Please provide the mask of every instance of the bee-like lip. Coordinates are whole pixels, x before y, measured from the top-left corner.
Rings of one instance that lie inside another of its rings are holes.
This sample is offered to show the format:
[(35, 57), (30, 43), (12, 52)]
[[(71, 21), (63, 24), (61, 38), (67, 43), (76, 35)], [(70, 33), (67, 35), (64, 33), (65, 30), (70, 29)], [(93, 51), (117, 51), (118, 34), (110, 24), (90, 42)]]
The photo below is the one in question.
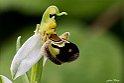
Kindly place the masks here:
[[(61, 47), (58, 46), (59, 44), (62, 45), (59, 43), (63, 43), (64, 41), (61, 42), (61, 40), (58, 44), (58, 42), (51, 41), (53, 40), (48, 40), (50, 41), (45, 42), (43, 49), (44, 47), (44, 55), (50, 59), (48, 60), (50, 60), (54, 63), (58, 65), (60, 65), (65, 62), (71, 62), (75, 60), (79, 57), (79, 51), (76, 45), (72, 43), (65, 42), (65, 46)], [(52, 48), (55, 48), (60, 50), (59, 54), (55, 55), (53, 55), (49, 48), (50, 45)]]
[(63, 63), (61, 62), (54, 57), (50, 52), (49, 47), (48, 49), (49, 43), (50, 42), (47, 42), (44, 47), (44, 55), (49, 58), (52, 62), (58, 65), (61, 65)]
[(79, 56), (79, 53), (75, 53), (72, 57), (69, 58), (69, 62), (76, 60)]

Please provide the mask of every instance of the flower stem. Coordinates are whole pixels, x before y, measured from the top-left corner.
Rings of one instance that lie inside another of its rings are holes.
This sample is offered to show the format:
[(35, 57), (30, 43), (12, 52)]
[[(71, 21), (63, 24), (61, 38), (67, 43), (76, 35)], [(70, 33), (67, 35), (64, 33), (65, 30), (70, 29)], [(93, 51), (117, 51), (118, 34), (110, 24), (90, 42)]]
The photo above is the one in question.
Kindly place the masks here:
[(41, 83), (42, 80), (41, 80), (43, 68), (43, 57), (37, 62), (39, 63), (37, 63), (32, 67), (31, 74), (31, 83)]
[(22, 80), (25, 82), (23, 83), (30, 83), (28, 77), (26, 73), (22, 76)]
[[(16, 53), (18, 51), (21, 46), (20, 41), (21, 37), (20, 35), (17, 39), (16, 46)], [(24, 82), (25, 83), (30, 83), (28, 77), (26, 73), (22, 76), (22, 78)]]

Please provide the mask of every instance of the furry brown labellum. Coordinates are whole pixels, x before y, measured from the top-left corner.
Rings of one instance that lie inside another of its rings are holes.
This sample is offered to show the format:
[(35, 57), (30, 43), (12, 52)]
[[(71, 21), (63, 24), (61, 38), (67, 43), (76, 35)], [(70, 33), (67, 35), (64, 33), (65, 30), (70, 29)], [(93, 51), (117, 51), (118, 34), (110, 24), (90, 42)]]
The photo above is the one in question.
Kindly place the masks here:
[(76, 60), (79, 56), (79, 50), (77, 46), (75, 46), (77, 45), (73, 43), (66, 40), (62, 38), (57, 36), (57, 35), (54, 34), (50, 39), (51, 40), (46, 41), (43, 46), (44, 55), (54, 63), (58, 65), (61, 65), (62, 63), (69, 62)]

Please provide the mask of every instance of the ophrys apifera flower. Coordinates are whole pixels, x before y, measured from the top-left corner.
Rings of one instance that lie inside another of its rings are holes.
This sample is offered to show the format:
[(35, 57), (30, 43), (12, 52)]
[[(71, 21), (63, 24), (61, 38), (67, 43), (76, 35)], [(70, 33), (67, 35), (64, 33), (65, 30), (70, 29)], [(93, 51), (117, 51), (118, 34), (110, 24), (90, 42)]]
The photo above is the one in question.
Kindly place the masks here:
[(34, 64), (38, 63), (39, 60), (43, 57), (44, 57), (44, 64), (47, 58), (53, 62), (54, 63), (58, 65), (63, 64), (61, 63), (69, 62), (73, 61), (79, 57), (79, 51), (77, 46), (73, 43), (68, 40), (68, 36), (71, 34), (68, 32), (63, 33), (61, 36), (58, 36), (56, 32), (56, 26), (57, 26), (55, 18), (56, 16), (67, 15), (67, 13), (65, 12), (61, 12), (61, 14), (56, 6), (49, 6), (43, 15), (43, 16), (42, 20), (40, 24), (37, 24), (36, 31), (35, 29), (35, 34), (28, 39), (27, 40), (21, 47), (17, 52), (16, 55), (15, 55), (11, 65), (11, 72), (14, 79), (15, 79), (20, 76), (27, 72)]

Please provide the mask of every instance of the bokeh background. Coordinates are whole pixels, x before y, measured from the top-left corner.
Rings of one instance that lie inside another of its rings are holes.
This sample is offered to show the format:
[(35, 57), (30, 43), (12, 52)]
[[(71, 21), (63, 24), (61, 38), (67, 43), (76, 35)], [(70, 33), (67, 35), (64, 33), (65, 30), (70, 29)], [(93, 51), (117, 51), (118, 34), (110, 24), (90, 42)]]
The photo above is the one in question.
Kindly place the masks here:
[[(47, 63), (44, 69), (43, 74), (43, 83), (124, 83), (124, 54), (124, 17), (124, 11), (123, 0), (0, 0), (0, 74), (4, 75), (11, 79), (10, 69), (10, 65), (16, 50), (15, 49), (16, 39), (18, 36), (22, 36), (21, 43), (23, 44), (25, 40), (29, 37), (34, 34), (33, 31), (35, 30), (36, 24), (39, 24), (41, 20), (42, 16), (43, 13), (48, 6), (52, 5), (56, 5), (60, 10), (61, 11), (65, 11), (69, 14), (66, 16), (57, 17), (57, 34), (61, 34), (67, 31), (71, 32), (70, 41), (71, 41), (77, 44), (80, 50), (80, 58), (72, 63), (64, 64), (62, 66), (58, 66), (49, 61), (47, 61)], [(22, 83), (22, 79), (18, 78), (14, 83)], [(107, 81), (110, 80), (112, 81)], [(114, 81), (117, 80), (119, 81)]]

